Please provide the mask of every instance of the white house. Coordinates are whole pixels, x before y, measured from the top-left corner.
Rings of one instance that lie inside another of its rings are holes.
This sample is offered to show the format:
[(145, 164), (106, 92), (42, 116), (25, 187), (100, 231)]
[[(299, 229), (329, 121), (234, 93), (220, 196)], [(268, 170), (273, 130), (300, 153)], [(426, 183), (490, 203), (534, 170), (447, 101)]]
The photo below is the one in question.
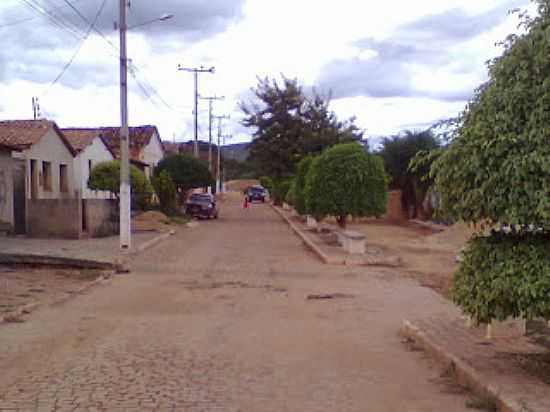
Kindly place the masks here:
[[(151, 177), (154, 169), (158, 163), (164, 156), (164, 149), (157, 127), (152, 125), (129, 127), (130, 160), (143, 171), (147, 177)], [(98, 129), (105, 143), (114, 155), (119, 159), (120, 149), (120, 127), (104, 127)]]
[(88, 189), (88, 181), (91, 171), (95, 165), (102, 162), (114, 160), (114, 155), (106, 145), (100, 135), (97, 129), (66, 128), (61, 130), (76, 154), (74, 158), (74, 166), (75, 180), (82, 199), (112, 199), (112, 193), (105, 191), (96, 191)]

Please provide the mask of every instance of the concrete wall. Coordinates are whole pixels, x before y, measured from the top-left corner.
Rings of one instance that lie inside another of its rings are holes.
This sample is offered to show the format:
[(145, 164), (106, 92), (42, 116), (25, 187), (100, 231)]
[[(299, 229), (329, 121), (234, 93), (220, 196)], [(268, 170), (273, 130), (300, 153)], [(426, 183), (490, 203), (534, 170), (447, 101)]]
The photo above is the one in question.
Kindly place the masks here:
[[(27, 199), (27, 235), (31, 237), (79, 239), (84, 236), (99, 237), (114, 235), (118, 233), (118, 224), (116, 216), (117, 205), (115, 200), (105, 199), (39, 199), (35, 200)], [(84, 231), (84, 221), (86, 225), (86, 231)], [(82, 218), (85, 212), (85, 219)]]
[(147, 168), (146, 173), (147, 177), (150, 178), (154, 168), (160, 161), (164, 156), (164, 151), (158, 135), (155, 132), (149, 143), (143, 150), (143, 161), (152, 167)]
[[(26, 160), (27, 174), (27, 198), (31, 199), (31, 159), (36, 160), (36, 169), (33, 177), (38, 181), (37, 199), (64, 199), (73, 198), (78, 196), (78, 188), (74, 181), (75, 177), (73, 156), (52, 127), (36, 144), (23, 152), (23, 156)], [(50, 162), (51, 166), (52, 180), (52, 185), (51, 190), (46, 190), (41, 178), (43, 162)], [(60, 192), (60, 176), (59, 167), (61, 163), (67, 166), (68, 186), (68, 192)]]
[(111, 199), (112, 195), (109, 191), (95, 191), (88, 189), (88, 181), (90, 173), (90, 160), (93, 167), (101, 162), (113, 160), (113, 156), (99, 137), (94, 139), (91, 145), (87, 146), (85, 150), (77, 155), (74, 160), (75, 182), (79, 185), (78, 188), (80, 194), (83, 199)]
[(102, 237), (114, 235), (118, 233), (119, 229), (117, 209), (117, 203), (115, 200), (99, 199), (88, 199), (84, 201), (86, 206), (85, 206), (87, 221), (87, 227), (89, 236), (94, 237)]
[(14, 203), (13, 192), (14, 194), (13, 185), (13, 173), (14, 161), (11, 157), (11, 151), (4, 150), (0, 149), (0, 226), (7, 224), (13, 227), (14, 223), (14, 211), (13, 207)]
[(80, 199), (28, 199), (26, 207), (27, 211), (26, 226), (27, 224), (27, 235), (31, 237), (43, 237), (68, 238), (77, 239), (81, 237), (82, 217), (82, 208)]

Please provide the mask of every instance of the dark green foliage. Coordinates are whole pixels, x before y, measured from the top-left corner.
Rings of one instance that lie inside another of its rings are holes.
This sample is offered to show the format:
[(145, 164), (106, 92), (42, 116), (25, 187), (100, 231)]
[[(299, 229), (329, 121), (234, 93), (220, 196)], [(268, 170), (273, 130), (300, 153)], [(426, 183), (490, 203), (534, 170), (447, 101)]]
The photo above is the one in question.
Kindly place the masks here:
[[(92, 190), (97, 190), (108, 191), (112, 193), (118, 198), (120, 189), (120, 162), (117, 160), (98, 163), (92, 170), (88, 182), (88, 187)], [(153, 191), (150, 183), (144, 173), (135, 166), (130, 164), (130, 177), (132, 204), (134, 207), (142, 210), (148, 207)]]
[(436, 190), (441, 196), (441, 207), (456, 218), (471, 222), (487, 221), (491, 223), (532, 224), (550, 229), (550, 108), (550, 43), (547, 36), (550, 31), (550, 10), (548, 1), (538, 1), (540, 16), (525, 21), (526, 34), (519, 36), (510, 36), (504, 44), (506, 52), (489, 64), (489, 81), (480, 87), (464, 113), (456, 137), (432, 168)]
[(337, 145), (327, 150), (313, 161), (306, 179), (306, 212), (317, 218), (329, 215), (337, 217), (339, 225), (345, 228), (347, 216), (380, 216), (385, 213), (387, 198), (387, 180), (382, 159), (366, 152), (363, 147), (355, 143)]
[(164, 170), (152, 179), (152, 183), (156, 193), (159, 199), (160, 207), (162, 212), (169, 216), (174, 215), (177, 211), (177, 192), (176, 187), (170, 176), (166, 170)]
[(250, 147), (249, 160), (258, 166), (260, 173), (271, 176), (275, 179), (287, 178), (295, 174), (295, 165), (305, 156), (309, 154), (317, 154), (326, 148), (339, 143), (348, 142), (361, 139), (362, 133), (354, 124), (354, 119), (342, 122), (337, 119), (334, 113), (328, 109), (328, 100), (315, 93), (312, 98), (306, 97), (301, 87), (296, 79), (289, 79), (283, 76), (281, 86), (276, 80), (260, 79), (257, 86), (254, 90), (258, 103), (240, 104), (245, 116), (243, 126), (254, 128), (254, 139)]
[(266, 176), (262, 176), (259, 178), (259, 182), (261, 186), (262, 186), (269, 191), (272, 191), (273, 187), (273, 181), (270, 177)]
[(240, 161), (233, 159), (225, 159), (223, 162), (223, 171), (225, 180), (248, 179), (252, 179), (256, 177), (256, 173), (254, 165), (249, 162), (245, 161)]
[(285, 179), (278, 179), (273, 181), (273, 187), (270, 193), (271, 198), (275, 205), (281, 205), (286, 198), (288, 192), (290, 188), (292, 181), (290, 177)]
[(439, 147), (439, 143), (430, 130), (421, 132), (405, 131), (404, 135), (394, 136), (390, 138), (385, 138), (382, 143), (382, 148), (379, 153), (384, 161), (385, 168), (390, 177), (390, 188), (394, 189), (398, 189), (402, 191), (402, 199), (407, 210), (412, 206), (414, 212), (412, 217), (416, 217), (420, 212), (424, 198), (431, 183), (429, 179), (423, 179), (429, 176), (429, 174), (431, 164), (422, 164), (413, 169), (410, 169), (411, 162), (418, 153), (431, 151)]
[(301, 160), (298, 164), (297, 168), (297, 172), (295, 180), (294, 195), (295, 204), (294, 205), (297, 212), (301, 215), (306, 214), (306, 197), (305, 193), (306, 183), (306, 178), (309, 171), (313, 162), (313, 156), (307, 156)]
[(292, 179), (290, 185), (289, 189), (286, 195), (285, 200), (286, 203), (292, 206), (295, 206), (296, 200), (296, 179)]
[(210, 186), (215, 183), (213, 177), (205, 163), (186, 154), (170, 155), (161, 160), (155, 170), (155, 175), (157, 176), (164, 171), (168, 173), (180, 193), (184, 195), (187, 191), (191, 189)]
[(453, 299), (469, 315), (478, 322), (488, 322), (492, 319), (503, 320), (510, 316), (518, 317), (522, 315), (528, 319), (539, 317), (550, 319), (550, 237), (549, 233), (511, 233), (493, 232), (489, 237), (477, 237), (470, 241), (459, 268), (455, 275), (452, 290)]

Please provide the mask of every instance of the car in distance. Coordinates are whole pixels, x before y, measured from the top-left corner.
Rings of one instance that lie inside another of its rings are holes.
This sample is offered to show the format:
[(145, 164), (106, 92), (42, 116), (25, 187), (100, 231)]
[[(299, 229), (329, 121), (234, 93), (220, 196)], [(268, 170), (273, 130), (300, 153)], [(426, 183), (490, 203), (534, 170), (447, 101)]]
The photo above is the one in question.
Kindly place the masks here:
[(185, 207), (186, 214), (193, 217), (204, 218), (213, 218), (217, 220), (219, 212), (214, 196), (210, 194), (206, 193), (193, 193), (186, 202)]
[(247, 195), (250, 202), (256, 201), (260, 201), (264, 204), (266, 197), (266, 190), (264, 187), (257, 185), (253, 186), (248, 187), (247, 191)]

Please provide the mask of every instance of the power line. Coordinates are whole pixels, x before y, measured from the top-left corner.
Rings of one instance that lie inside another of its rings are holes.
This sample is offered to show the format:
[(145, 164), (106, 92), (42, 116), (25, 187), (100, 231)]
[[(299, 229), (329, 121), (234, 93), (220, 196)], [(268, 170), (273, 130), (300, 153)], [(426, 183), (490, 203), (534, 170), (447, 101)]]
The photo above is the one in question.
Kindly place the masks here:
[(101, 5), (97, 12), (93, 21), (90, 25), (85, 36), (80, 43), (68, 62), (65, 65), (61, 71), (55, 79), (51, 83), (48, 90), (52, 88), (61, 78), (69, 68), (79, 53), (82, 47), (89, 36), (93, 28), (97, 22), (105, 6), (107, 0), (103, 0)]
[(118, 52), (118, 47), (105, 35), (98, 29), (93, 25), (90, 22), (80, 11), (77, 7), (76, 7), (68, 0), (63, 0), (83, 21), (92, 26), (92, 29), (98, 34), (113, 48)]
[(81, 34), (80, 34), (72, 28), (68, 26), (62, 22), (54, 15), (43, 8), (39, 5), (35, 3), (31, 0), (19, 0), (25, 5), (41, 15), (45, 17), (54, 25), (58, 28), (69, 33), (77, 39), (81, 39)]

